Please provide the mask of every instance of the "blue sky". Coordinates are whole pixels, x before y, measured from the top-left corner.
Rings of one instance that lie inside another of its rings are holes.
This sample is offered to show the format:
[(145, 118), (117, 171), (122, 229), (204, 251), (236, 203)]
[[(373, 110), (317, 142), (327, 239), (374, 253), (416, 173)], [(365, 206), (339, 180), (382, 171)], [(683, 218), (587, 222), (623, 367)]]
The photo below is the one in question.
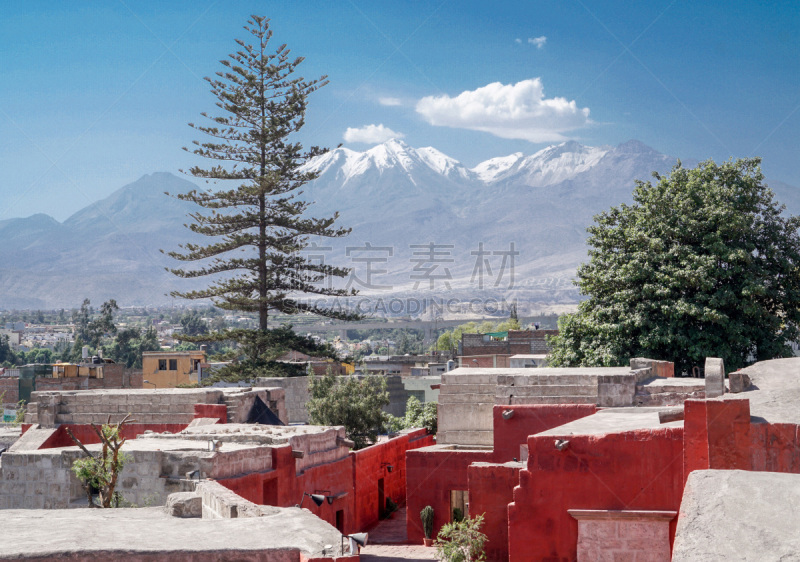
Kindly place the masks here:
[(242, 27), (252, 12), (271, 17), (275, 45), (286, 42), (295, 55), (307, 57), (301, 68), (306, 78), (327, 74), (331, 83), (313, 95), (302, 139), (307, 145), (345, 146), (362, 151), (394, 131), (413, 147), (433, 146), (471, 167), (488, 158), (521, 151), (527, 154), (565, 138), (591, 145), (616, 144), (635, 138), (666, 154), (694, 159), (762, 156), (767, 177), (800, 187), (800, 13), (795, 2), (774, 2), (765, 7), (752, 2), (616, 2), (579, 0), (507, 2), (421, 1), (252, 2), (248, 1), (138, 2), (33, 2), (6, 0), (0, 8), (0, 220), (44, 211), (60, 220), (146, 173), (187, 168), (193, 161), (182, 149), (198, 136), (186, 123), (200, 121), (199, 113), (216, 109), (204, 79), (220, 69), (218, 61), (235, 48), (234, 38), (245, 36)]

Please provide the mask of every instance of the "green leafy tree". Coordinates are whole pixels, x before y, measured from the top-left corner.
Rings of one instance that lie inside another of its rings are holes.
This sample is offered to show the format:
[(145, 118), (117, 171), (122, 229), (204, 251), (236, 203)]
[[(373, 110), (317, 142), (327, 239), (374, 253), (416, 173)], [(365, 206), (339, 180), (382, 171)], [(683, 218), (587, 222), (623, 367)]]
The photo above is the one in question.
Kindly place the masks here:
[(484, 519), (483, 515), (479, 515), (473, 518), (466, 518), (443, 525), (440, 530), (435, 543), (438, 559), (447, 562), (482, 562), (486, 560), (484, 549), (488, 539), (486, 535), (480, 532)]
[(13, 364), (17, 361), (17, 356), (14, 351), (11, 347), (9, 343), (9, 337), (6, 335), (0, 335), (0, 363), (7, 364)]
[(181, 332), (183, 335), (194, 336), (205, 334), (209, 331), (206, 323), (204, 322), (200, 313), (196, 311), (192, 311), (181, 315), (180, 322), (182, 328)]
[[(89, 299), (84, 299), (83, 303), (78, 311), (73, 311), (72, 318), (75, 328), (75, 339), (81, 341), (83, 345), (88, 345), (95, 350), (99, 348), (102, 340), (106, 336), (112, 336), (116, 334), (117, 329), (114, 323), (114, 313), (120, 309), (115, 300), (111, 299), (102, 304), (99, 315), (93, 319), (94, 312), (91, 306)], [(80, 358), (80, 348), (78, 348), (77, 357)]]
[(330, 288), (324, 280), (346, 276), (350, 270), (321, 263), (303, 254), (311, 237), (335, 238), (347, 235), (350, 229), (334, 227), (338, 215), (319, 219), (308, 215), (309, 202), (298, 199), (300, 186), (318, 177), (316, 173), (302, 170), (302, 164), (324, 151), (316, 147), (306, 151), (290, 138), (304, 126), (308, 95), (327, 83), (326, 76), (311, 81), (295, 75), (303, 58), (290, 58), (290, 51), (283, 44), (273, 52), (267, 48), (272, 35), (267, 18), (252, 16), (245, 28), (250, 34), (249, 41), (237, 40), (240, 49), (221, 62), (224, 68), (208, 81), (222, 114), (212, 117), (204, 113), (210, 125), (189, 125), (212, 139), (206, 142), (195, 142), (194, 154), (218, 163), (210, 168), (191, 167), (190, 174), (216, 184), (217, 188), (175, 195), (209, 211), (190, 214), (194, 222), (187, 226), (196, 233), (216, 239), (207, 245), (188, 243), (169, 255), (184, 262), (203, 262), (194, 269), (171, 269), (180, 278), (211, 277), (208, 288), (185, 292), (174, 291), (171, 295), (188, 299), (210, 299), (221, 309), (257, 313), (257, 329), (232, 329), (201, 337), (208, 341), (231, 340), (240, 343), (244, 358), (227, 369), (226, 376), (245, 376), (262, 371), (280, 355), (279, 349), (295, 343), (294, 337), (277, 341), (285, 332), (274, 333), (268, 324), (271, 312), (294, 314), (308, 312), (331, 318), (352, 319), (358, 316), (303, 300), (310, 296), (333, 297), (351, 295), (356, 292)]
[(161, 347), (158, 341), (155, 329), (151, 327), (143, 331), (141, 329), (132, 327), (119, 330), (113, 344), (104, 348), (106, 356), (113, 359), (118, 363), (122, 363), (129, 368), (142, 368), (142, 353), (146, 351), (160, 351)]
[(375, 443), (385, 420), (382, 408), (389, 404), (389, 395), (386, 389), (386, 381), (382, 376), (348, 377), (337, 377), (330, 370), (321, 377), (311, 376), (309, 383), (310, 399), (307, 404), (310, 423), (317, 425), (344, 426), (347, 435), (355, 444), (356, 450)]
[(404, 428), (426, 428), (430, 434), (436, 434), (438, 427), (438, 406), (437, 402), (427, 402), (423, 404), (414, 396), (410, 396), (407, 401), (406, 407), (406, 411), (403, 424)]
[(666, 178), (654, 173), (656, 183), (636, 182), (632, 205), (620, 205), (598, 215), (589, 231), (590, 261), (579, 268), (576, 283), (587, 299), (580, 303), (577, 313), (559, 318), (559, 335), (551, 339), (551, 366), (623, 365), (638, 355), (675, 362), (678, 372), (691, 370), (708, 356), (722, 357), (728, 370), (735, 370), (753, 360), (792, 356), (790, 342), (797, 340), (800, 317), (800, 217), (787, 216), (763, 181), (759, 158), (736, 160), (719, 165), (709, 160), (690, 170), (677, 165)]
[[(71, 468), (81, 482), (87, 497), (89, 506), (106, 508), (119, 507), (119, 494), (115, 492), (119, 475), (128, 459), (120, 450), (127, 438), (121, 436), (125, 423), (130, 421), (128, 416), (113, 426), (110, 422), (110, 415), (108, 422), (99, 427), (93, 423), (91, 427), (100, 439), (101, 445), (99, 455), (92, 454), (75, 436), (68, 427), (66, 431), (75, 444), (84, 452), (85, 458), (75, 460)], [(99, 493), (99, 504), (94, 503), (94, 492)]]

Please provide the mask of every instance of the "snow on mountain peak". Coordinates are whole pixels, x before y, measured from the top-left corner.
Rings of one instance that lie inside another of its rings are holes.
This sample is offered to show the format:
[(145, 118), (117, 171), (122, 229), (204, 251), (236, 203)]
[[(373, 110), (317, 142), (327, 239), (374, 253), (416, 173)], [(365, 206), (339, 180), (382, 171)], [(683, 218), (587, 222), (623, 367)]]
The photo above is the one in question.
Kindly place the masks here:
[(323, 174), (330, 170), (335, 172), (338, 182), (343, 186), (355, 178), (371, 172), (380, 176), (393, 169), (403, 174), (414, 184), (425, 185), (424, 177), (431, 172), (454, 181), (476, 181), (489, 184), (509, 181), (533, 187), (542, 187), (560, 183), (592, 169), (609, 153), (648, 152), (653, 150), (637, 141), (630, 141), (615, 148), (607, 146), (593, 147), (570, 141), (547, 147), (527, 157), (521, 152), (489, 159), (469, 170), (457, 160), (432, 147), (414, 148), (400, 139), (390, 139), (363, 152), (359, 152), (344, 148), (335, 149), (308, 162), (303, 168)]
[(507, 156), (492, 158), (481, 163), (471, 169), (483, 182), (491, 182), (498, 178), (513, 167), (518, 161), (524, 157), (523, 152), (517, 152)]

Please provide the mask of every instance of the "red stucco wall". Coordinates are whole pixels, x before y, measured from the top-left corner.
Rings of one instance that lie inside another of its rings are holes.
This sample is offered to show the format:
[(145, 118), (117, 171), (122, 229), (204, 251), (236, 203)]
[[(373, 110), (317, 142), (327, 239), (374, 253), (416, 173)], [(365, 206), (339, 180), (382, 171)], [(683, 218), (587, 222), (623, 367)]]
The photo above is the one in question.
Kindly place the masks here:
[[(66, 431), (68, 426), (77, 439), (81, 441), (84, 445), (100, 443), (100, 440), (90, 424), (62, 424), (56, 428), (56, 430), (39, 448), (41, 449), (74, 446), (75, 444)], [(166, 432), (177, 433), (183, 430), (187, 424), (160, 424), (126, 423), (123, 427), (121, 434), (125, 439), (132, 439), (148, 430), (160, 433)]]
[[(509, 406), (495, 405), (493, 409), (494, 449), (493, 462), (505, 462), (510, 461), (514, 458), (520, 458), (520, 445), (526, 444), (528, 436), (557, 427), (569, 422), (594, 414), (597, 406), (591, 405), (523, 405)], [(510, 410), (514, 412), (513, 416), (507, 420), (502, 417), (502, 412)]]
[[(221, 479), (220, 483), (248, 500), (258, 504), (277, 505), (283, 507), (294, 506), (302, 501), (304, 492), (311, 494), (317, 493), (334, 497), (332, 505), (326, 502), (318, 507), (306, 496), (303, 506), (335, 527), (337, 511), (343, 511), (343, 529), (346, 533), (363, 532), (378, 521), (378, 479), (384, 477), (385, 497), (390, 497), (397, 503), (405, 502), (405, 454), (408, 449), (428, 446), (434, 439), (423, 429), (351, 453), (341, 460), (310, 468), (299, 474), (295, 471), (296, 462), (291, 453), (291, 446), (273, 448), (273, 470), (266, 473), (252, 474), (237, 478)], [(386, 466), (381, 467), (382, 462), (393, 466), (391, 474)]]
[[(528, 438), (529, 458), (526, 470), (520, 471), (520, 483), (514, 492), (514, 503), (509, 506), (509, 558), (511, 562), (537, 560), (574, 560), (577, 555), (577, 522), (568, 514), (567, 509), (627, 509), (678, 510), (683, 490), (683, 428), (664, 428), (602, 435), (575, 435), (565, 436), (570, 442), (567, 449), (560, 451), (554, 448), (554, 436), (532, 436)], [(674, 520), (670, 532), (674, 536)]]
[(470, 516), (484, 515), (484, 522), (481, 531), (486, 535), (488, 540), (485, 546), (487, 560), (494, 561), (508, 561), (508, 505), (513, 499), (513, 490), (519, 480), (520, 467), (516, 466), (493, 464), (489, 465), (473, 464), (468, 469), (469, 484)]

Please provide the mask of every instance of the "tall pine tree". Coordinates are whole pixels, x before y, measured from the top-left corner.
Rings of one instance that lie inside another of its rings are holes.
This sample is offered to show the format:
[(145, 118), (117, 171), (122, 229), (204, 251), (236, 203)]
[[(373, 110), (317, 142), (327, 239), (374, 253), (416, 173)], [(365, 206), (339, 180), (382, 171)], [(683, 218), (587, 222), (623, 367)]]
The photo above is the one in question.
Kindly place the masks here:
[(210, 299), (221, 309), (258, 313), (258, 329), (234, 329), (215, 335), (216, 339), (232, 339), (239, 343), (246, 359), (229, 369), (227, 374), (248, 377), (276, 369), (274, 359), (288, 349), (319, 352), (310, 340), (293, 335), (289, 329), (270, 329), (268, 320), (272, 311), (290, 314), (309, 312), (331, 318), (353, 319), (356, 315), (316, 304), (302, 297), (316, 296), (333, 297), (352, 295), (356, 292), (330, 288), (324, 279), (347, 276), (349, 269), (314, 262), (302, 254), (312, 236), (343, 237), (351, 230), (333, 226), (338, 217), (312, 218), (306, 212), (310, 203), (298, 199), (298, 188), (318, 175), (301, 169), (305, 162), (324, 151), (316, 147), (306, 151), (289, 137), (303, 127), (308, 95), (327, 83), (326, 77), (308, 81), (295, 75), (304, 58), (292, 58), (285, 44), (272, 52), (267, 50), (272, 34), (266, 18), (253, 16), (245, 27), (252, 43), (237, 39), (240, 49), (220, 62), (225, 68), (208, 80), (221, 115), (201, 114), (212, 122), (208, 126), (189, 124), (212, 139), (206, 142), (195, 141), (194, 154), (219, 162), (210, 168), (191, 167), (190, 174), (218, 185), (211, 189), (176, 195), (179, 199), (190, 201), (209, 211), (190, 214), (194, 222), (188, 226), (192, 231), (216, 239), (207, 245), (188, 243), (168, 255), (183, 261), (204, 263), (193, 269), (170, 269), (175, 274), (183, 278), (214, 277), (206, 289), (170, 294), (187, 299)]

